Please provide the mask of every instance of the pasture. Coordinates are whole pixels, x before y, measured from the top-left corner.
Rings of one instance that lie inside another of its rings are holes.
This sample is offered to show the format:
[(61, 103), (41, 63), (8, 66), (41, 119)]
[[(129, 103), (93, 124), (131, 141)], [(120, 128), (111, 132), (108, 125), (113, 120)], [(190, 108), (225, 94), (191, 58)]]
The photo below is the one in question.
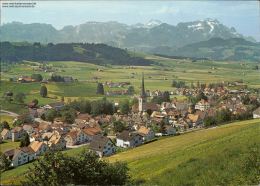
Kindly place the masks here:
[[(145, 57), (155, 61), (160, 65), (146, 66), (113, 66), (111, 65), (101, 66), (88, 63), (75, 62), (71, 61), (51, 61), (46, 63), (54, 72), (56, 74), (63, 76), (71, 76), (79, 81), (71, 83), (55, 83), (51, 82), (46, 84), (48, 91), (48, 98), (43, 98), (39, 95), (41, 83), (26, 83), (10, 82), (9, 78), (17, 78), (23, 75), (30, 75), (35, 73), (39, 73), (45, 78), (50, 78), (51, 72), (40, 71), (36, 70), (36, 66), (41, 64), (34, 62), (30, 62), (26, 61), (22, 64), (14, 64), (9, 67), (7, 71), (2, 72), (0, 86), (1, 86), (0, 95), (3, 95), (7, 91), (12, 91), (15, 93), (22, 92), (26, 94), (25, 104), (29, 102), (33, 99), (38, 99), (40, 104), (47, 104), (47, 103), (60, 101), (63, 96), (66, 101), (81, 98), (86, 98), (91, 100), (101, 98), (102, 96), (96, 94), (97, 82), (105, 83), (106, 82), (130, 82), (134, 88), (136, 94), (139, 94), (140, 90), (142, 71), (145, 75), (145, 89), (152, 90), (171, 91), (175, 89), (171, 87), (172, 80), (180, 80), (185, 81), (188, 86), (192, 81), (195, 85), (198, 80), (201, 83), (213, 83), (225, 81), (231, 81), (242, 80), (247, 83), (248, 86), (254, 88), (260, 88), (260, 73), (252, 68), (257, 64), (255, 63), (251, 62), (232, 62), (210, 61), (200, 61), (194, 62), (187, 60), (177, 60), (150, 55)], [(1, 102), (4, 109), (19, 112), (23, 108), (21, 105), (17, 107), (2, 100)], [(107, 96), (108, 99), (116, 101), (130, 98), (130, 96), (125, 95), (123, 96)], [(113, 88), (106, 86), (104, 86), (105, 91), (109, 91), (127, 89), (127, 87)]]

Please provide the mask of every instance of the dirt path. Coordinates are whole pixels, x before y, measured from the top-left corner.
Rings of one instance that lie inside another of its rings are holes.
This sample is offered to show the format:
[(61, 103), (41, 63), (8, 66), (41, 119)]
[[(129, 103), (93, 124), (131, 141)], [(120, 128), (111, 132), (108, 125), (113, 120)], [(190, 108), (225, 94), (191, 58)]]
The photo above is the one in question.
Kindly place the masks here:
[(20, 116), (19, 115), (13, 112), (12, 112), (5, 110), (0, 110), (0, 116), (3, 115), (8, 115), (14, 117)]

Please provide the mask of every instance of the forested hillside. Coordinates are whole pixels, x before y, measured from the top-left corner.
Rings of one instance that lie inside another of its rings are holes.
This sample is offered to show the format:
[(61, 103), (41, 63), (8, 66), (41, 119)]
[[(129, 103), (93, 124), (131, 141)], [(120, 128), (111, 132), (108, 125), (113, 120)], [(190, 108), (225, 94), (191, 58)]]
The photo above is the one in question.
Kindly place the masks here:
[(66, 43), (54, 44), (50, 43), (46, 45), (39, 43), (29, 44), (31, 43), (18, 43), (2, 42), (0, 49), (0, 56), (2, 61), (13, 62), (18, 62), (23, 60), (42, 61), (79, 61), (102, 65), (102, 64), (125, 65), (143, 65), (145, 66), (150, 65), (154, 62), (149, 60), (138, 57), (133, 57), (125, 50), (105, 45), (105, 44)]

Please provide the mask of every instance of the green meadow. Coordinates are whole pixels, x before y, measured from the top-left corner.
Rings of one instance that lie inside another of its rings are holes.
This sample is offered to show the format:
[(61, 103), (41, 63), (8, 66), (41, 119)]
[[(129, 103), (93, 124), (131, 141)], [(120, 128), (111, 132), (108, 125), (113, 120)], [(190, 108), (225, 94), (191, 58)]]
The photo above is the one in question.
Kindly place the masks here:
[[(260, 73), (252, 68), (256, 67), (256, 63), (250, 62), (241, 62), (201, 61), (193, 62), (189, 60), (177, 60), (150, 55), (145, 57), (151, 59), (158, 63), (157, 65), (149, 66), (136, 66), (132, 67), (111, 65), (101, 66), (88, 63), (84, 63), (71, 61), (53, 61), (46, 63), (54, 69), (56, 74), (63, 76), (71, 76), (79, 81), (72, 83), (50, 83), (46, 84), (48, 91), (48, 98), (41, 98), (39, 94), (41, 83), (27, 83), (9, 82), (9, 78), (16, 78), (23, 75), (30, 75), (34, 73), (40, 73), (45, 78), (50, 78), (51, 74), (50, 72), (36, 71), (37, 62), (30, 62), (26, 61), (22, 64), (16, 64), (12, 65), (4, 72), (2, 72), (0, 86), (1, 86), (0, 95), (3, 95), (7, 91), (12, 91), (15, 93), (22, 92), (26, 94), (25, 104), (35, 98), (39, 100), (40, 104), (46, 104), (52, 102), (60, 101), (61, 97), (64, 96), (66, 101), (79, 98), (96, 99), (102, 98), (96, 94), (97, 81), (103, 83), (107, 81), (118, 82), (129, 82), (134, 86), (136, 94), (138, 94), (140, 90), (141, 75), (143, 71), (145, 75), (145, 88), (151, 90), (166, 90), (170, 91), (174, 89), (171, 86), (172, 80), (184, 80), (189, 86), (191, 82), (195, 83), (199, 81), (202, 83), (213, 83), (225, 81), (231, 81), (242, 80), (247, 83), (248, 86), (254, 88), (260, 88)], [(2, 99), (1, 103), (4, 109), (18, 112), (18, 113), (22, 111), (24, 107), (23, 105), (5, 103)], [(109, 96), (106, 98), (116, 101), (123, 99), (129, 98), (129, 96)], [(105, 86), (105, 91), (109, 91), (127, 89), (127, 87), (119, 88), (109, 88)]]
[[(124, 161), (128, 163), (129, 169), (133, 184), (150, 185), (245, 185), (244, 177), (246, 173), (244, 171), (244, 164), (251, 147), (258, 149), (260, 142), (259, 135), (260, 119), (232, 123), (214, 128), (204, 129), (173, 137), (167, 137), (145, 145), (119, 153), (106, 159), (111, 162), (120, 161)], [(18, 184), (23, 180), (30, 163), (8, 171), (4, 172), (1, 177), (1, 184)], [(70, 155), (78, 155), (81, 149), (73, 149), (64, 152)], [(258, 157), (258, 161), (260, 157), (260, 153), (258, 153)]]
[(260, 140), (259, 136), (260, 120), (251, 120), (224, 125), (219, 127), (202, 130), (174, 137), (170, 137), (117, 154), (109, 158), (109, 161), (125, 161), (128, 163), (130, 170), (130, 174), (136, 184), (137, 183), (144, 185), (245, 185), (246, 181), (241, 179), (245, 176), (244, 167), (244, 162), (249, 151), (249, 147), (253, 147), (258, 149), (258, 157), (255, 158), (259, 160), (260, 156)]

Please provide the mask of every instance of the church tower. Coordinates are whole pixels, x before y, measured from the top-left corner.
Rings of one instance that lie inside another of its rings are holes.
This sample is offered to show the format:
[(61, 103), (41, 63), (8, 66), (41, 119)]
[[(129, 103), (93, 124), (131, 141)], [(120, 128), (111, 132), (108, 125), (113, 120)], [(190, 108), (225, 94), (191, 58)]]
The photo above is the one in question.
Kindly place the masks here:
[(142, 80), (141, 89), (141, 93), (139, 99), (139, 112), (144, 112), (145, 110), (144, 106), (146, 102), (146, 95), (144, 85), (144, 75), (142, 72)]

